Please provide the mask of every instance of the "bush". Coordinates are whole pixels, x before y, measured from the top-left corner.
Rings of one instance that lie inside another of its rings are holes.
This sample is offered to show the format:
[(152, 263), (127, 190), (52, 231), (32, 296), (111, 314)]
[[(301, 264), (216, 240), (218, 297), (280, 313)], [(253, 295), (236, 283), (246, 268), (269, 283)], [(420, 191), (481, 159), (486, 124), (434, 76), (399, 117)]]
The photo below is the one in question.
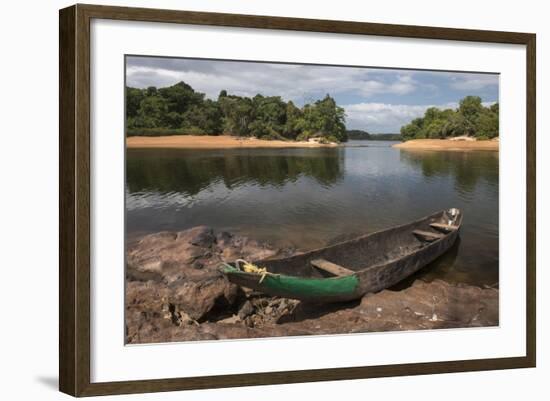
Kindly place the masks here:
[(189, 135), (206, 135), (205, 131), (204, 130), (200, 128), (195, 126), (190, 126), (192, 127), (185, 128), (182, 130), (186, 131), (186, 134)]
[(188, 129), (178, 128), (173, 129), (171, 128), (127, 128), (126, 131), (126, 136), (157, 136), (180, 135), (186, 135), (190, 134)]
[(261, 137), (261, 139), (270, 140), (280, 140), (285, 141), (288, 139), (273, 131)]
[(297, 142), (298, 141), (308, 141), (310, 137), (311, 133), (309, 131), (305, 131), (301, 133), (296, 137)]

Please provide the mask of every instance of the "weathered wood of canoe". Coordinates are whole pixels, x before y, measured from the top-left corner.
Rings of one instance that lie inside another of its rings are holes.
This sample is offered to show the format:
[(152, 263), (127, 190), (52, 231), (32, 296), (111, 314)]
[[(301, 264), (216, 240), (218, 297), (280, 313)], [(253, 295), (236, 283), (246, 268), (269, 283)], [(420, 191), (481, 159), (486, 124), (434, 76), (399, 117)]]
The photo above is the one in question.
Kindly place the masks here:
[(412, 231), (413, 234), (419, 237), (423, 240), (430, 241), (434, 241), (443, 237), (444, 237), (444, 234), (426, 231), (420, 230), (416, 230)]
[(341, 266), (323, 259), (315, 259), (310, 262), (313, 266), (317, 268), (327, 272), (335, 276), (344, 276), (356, 273), (351, 270), (345, 268)]
[[(355, 238), (349, 241), (279, 259), (254, 261), (253, 263), (268, 270), (272, 274), (265, 276), (263, 280), (261, 275), (234, 271), (224, 271), (228, 278), (233, 283), (274, 295), (291, 298), (321, 302), (344, 301), (359, 298), (366, 294), (380, 291), (396, 284), (436, 259), (448, 250), (456, 240), (462, 221), (462, 214), (457, 208), (436, 213), (413, 222)], [(352, 274), (345, 276), (330, 276), (327, 272), (315, 267), (312, 262), (322, 259), (349, 270)], [(450, 225), (457, 229), (441, 232), (431, 224)], [(436, 238), (428, 241), (414, 234), (413, 231), (422, 231)]]
[(433, 223), (429, 225), (431, 226), (430, 227), (437, 229), (439, 229), (447, 232), (452, 231), (458, 230), (458, 227), (452, 225), (437, 223)]

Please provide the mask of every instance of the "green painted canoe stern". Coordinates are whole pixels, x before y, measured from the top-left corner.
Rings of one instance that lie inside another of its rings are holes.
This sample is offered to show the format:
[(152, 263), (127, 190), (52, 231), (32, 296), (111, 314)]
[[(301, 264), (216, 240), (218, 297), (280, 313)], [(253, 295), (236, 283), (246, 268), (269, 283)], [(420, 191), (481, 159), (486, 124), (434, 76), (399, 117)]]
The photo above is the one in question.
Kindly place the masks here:
[(355, 274), (347, 276), (326, 278), (312, 278), (273, 274), (268, 274), (261, 280), (262, 274), (248, 273), (232, 267), (225, 267), (221, 270), (228, 278), (233, 283), (260, 291), (270, 295), (302, 300), (319, 301), (341, 301), (350, 300), (362, 296), (358, 291), (359, 280)]

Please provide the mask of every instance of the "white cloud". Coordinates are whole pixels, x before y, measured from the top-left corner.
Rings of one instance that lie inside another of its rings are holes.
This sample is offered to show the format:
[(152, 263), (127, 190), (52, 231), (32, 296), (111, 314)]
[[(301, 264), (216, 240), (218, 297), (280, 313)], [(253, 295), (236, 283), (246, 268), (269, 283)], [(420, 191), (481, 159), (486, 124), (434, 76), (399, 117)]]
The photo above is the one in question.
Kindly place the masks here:
[(468, 91), (477, 90), (485, 88), (489, 86), (498, 86), (499, 82), (499, 76), (495, 74), (478, 74), (474, 75), (470, 74), (458, 74), (452, 76), (451, 79), (452, 81), (450, 85), (452, 88), (463, 91)]
[(250, 90), (250, 84), (233, 75), (218, 75), (213, 77), (211, 73), (205, 73), (193, 70), (184, 71), (180, 71), (158, 68), (135, 66), (127, 67), (127, 83), (129, 86), (142, 87), (153, 86), (162, 87), (172, 85), (183, 80), (196, 90), (204, 93), (211, 98), (217, 98), (221, 88), (231, 88), (230, 92), (244, 96), (252, 96), (258, 93)]
[(457, 103), (448, 103), (440, 105), (408, 105), (396, 104), (374, 103), (359, 103), (350, 105), (343, 106), (346, 111), (347, 118), (346, 119), (348, 129), (362, 129), (376, 133), (398, 133), (401, 126), (405, 125), (415, 118), (423, 116), (426, 110), (431, 107), (437, 107), (442, 109), (459, 107)]
[(159, 87), (171, 85), (183, 80), (197, 90), (214, 99), (222, 88), (233, 94), (251, 96), (259, 92), (265, 95), (276, 95), (302, 103), (312, 97), (316, 98), (327, 93), (334, 94), (344, 93), (364, 97), (387, 94), (402, 95), (414, 92), (420, 84), (413, 79), (411, 71), (388, 74), (362, 68), (334, 67), (257, 63), (213, 62), (194, 60), (133, 58), (128, 61), (127, 72), (127, 85), (137, 87), (155, 86)]

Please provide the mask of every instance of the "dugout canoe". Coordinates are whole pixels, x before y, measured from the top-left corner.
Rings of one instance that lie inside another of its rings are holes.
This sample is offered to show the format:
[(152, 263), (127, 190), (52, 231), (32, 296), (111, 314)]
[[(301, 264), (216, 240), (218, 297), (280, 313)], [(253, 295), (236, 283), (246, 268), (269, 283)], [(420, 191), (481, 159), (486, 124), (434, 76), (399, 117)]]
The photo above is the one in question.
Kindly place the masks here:
[(302, 253), (286, 258), (252, 261), (254, 265), (267, 270), (267, 274), (242, 271), (238, 263), (227, 264), (222, 267), (222, 271), (232, 283), (262, 292), (269, 295), (315, 302), (343, 302), (359, 298), (369, 293), (374, 293), (393, 286), (416, 272), (448, 251), (457, 239), (462, 222), (462, 213), (458, 208), (446, 209), (410, 223), (362, 236), (326, 247)]

